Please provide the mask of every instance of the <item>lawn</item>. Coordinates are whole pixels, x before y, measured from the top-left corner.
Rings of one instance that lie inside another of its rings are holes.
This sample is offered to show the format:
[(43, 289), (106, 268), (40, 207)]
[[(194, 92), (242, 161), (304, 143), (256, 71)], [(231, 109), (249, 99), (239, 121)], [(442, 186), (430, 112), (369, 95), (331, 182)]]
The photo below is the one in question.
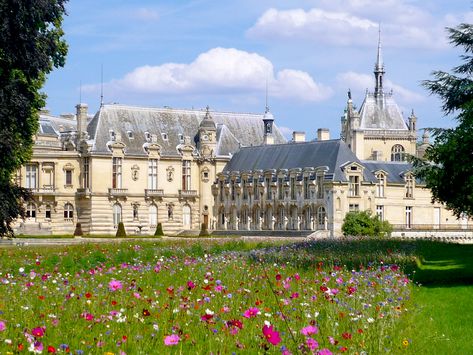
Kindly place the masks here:
[[(473, 249), (469, 246), (448, 245), (431, 242), (410, 242), (360, 239), (303, 243), (272, 242), (254, 243), (231, 240), (217, 242), (188, 240), (184, 242), (145, 241), (114, 244), (5, 248), (0, 251), (0, 353), (47, 352), (82, 354), (186, 353), (321, 353), (408, 353), (471, 352), (469, 340), (473, 334), (468, 319), (472, 289), (468, 284), (473, 278), (471, 259)], [(417, 287), (411, 280), (424, 284)]]

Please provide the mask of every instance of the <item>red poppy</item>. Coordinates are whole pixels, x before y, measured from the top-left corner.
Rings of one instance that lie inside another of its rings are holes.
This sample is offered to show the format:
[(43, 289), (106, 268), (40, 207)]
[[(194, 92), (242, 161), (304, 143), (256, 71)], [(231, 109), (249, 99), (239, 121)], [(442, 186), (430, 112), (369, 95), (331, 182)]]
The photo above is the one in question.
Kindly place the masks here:
[(56, 349), (52, 346), (48, 346), (47, 351), (49, 353), (56, 353)]
[(85, 295), (86, 298), (89, 299), (93, 296), (92, 295), (90, 292), (87, 292)]
[(342, 337), (345, 339), (351, 339), (352, 337), (351, 333), (346, 332), (342, 334)]

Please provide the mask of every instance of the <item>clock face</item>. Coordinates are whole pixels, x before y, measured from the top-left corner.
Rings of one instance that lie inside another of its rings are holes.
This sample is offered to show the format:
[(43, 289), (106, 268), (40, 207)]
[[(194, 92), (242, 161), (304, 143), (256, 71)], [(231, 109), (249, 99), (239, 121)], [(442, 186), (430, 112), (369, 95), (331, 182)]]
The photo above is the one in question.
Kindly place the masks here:
[(206, 134), (205, 133), (202, 137), (203, 141), (208, 141), (209, 140), (209, 136)]

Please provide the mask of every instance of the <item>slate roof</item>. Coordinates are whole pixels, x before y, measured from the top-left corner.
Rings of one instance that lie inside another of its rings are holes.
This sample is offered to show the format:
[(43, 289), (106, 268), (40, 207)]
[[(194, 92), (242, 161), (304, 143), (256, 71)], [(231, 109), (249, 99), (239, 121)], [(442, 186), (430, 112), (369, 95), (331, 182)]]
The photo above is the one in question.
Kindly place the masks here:
[(67, 132), (76, 131), (77, 127), (77, 123), (76, 120), (68, 119), (60, 117), (53, 116), (48, 114), (40, 114), (39, 127), (39, 131), (38, 133), (46, 135), (50, 135), (59, 136), (61, 132)]
[[(94, 141), (92, 152), (108, 152), (107, 143), (110, 139), (110, 130), (121, 134), (122, 141), (126, 146), (127, 154), (144, 154), (143, 145), (146, 141), (145, 132), (157, 135), (157, 142), (162, 148), (161, 155), (179, 155), (175, 147), (181, 143), (179, 136), (190, 136), (193, 145), (197, 144), (199, 124), (205, 117), (205, 110), (184, 110), (168, 108), (152, 108), (128, 106), (112, 104), (113, 105), (103, 105), (87, 127), (90, 138)], [(262, 114), (252, 114), (217, 112), (209, 112), (217, 126), (217, 155), (228, 155), (233, 153), (242, 146), (258, 145), (263, 143), (264, 127)], [(274, 139), (276, 143), (283, 143), (287, 141), (276, 126), (273, 130)], [(127, 131), (133, 132), (133, 139), (128, 138)], [(167, 134), (167, 140), (163, 138), (163, 134)]]
[(409, 130), (402, 116), (402, 114), (391, 93), (384, 93), (376, 97), (371, 93), (367, 93), (360, 109), (360, 128), (367, 130)]
[[(354, 162), (361, 164), (361, 162), (348, 147), (346, 143), (339, 139), (333, 140), (317, 141), (248, 147), (241, 148), (232, 158), (224, 168), (224, 172), (260, 170), (278, 169), (288, 169), (312, 167), (314, 168), (327, 166), (326, 179), (334, 181), (346, 182), (347, 178), (343, 172), (341, 167), (347, 163)], [(365, 180), (374, 181), (374, 177), (369, 171), (365, 171)]]
[[(403, 184), (405, 183), (404, 176), (407, 172), (414, 170), (412, 164), (405, 162), (393, 162), (373, 161), (362, 161), (362, 163), (365, 167), (365, 169), (372, 173), (381, 170), (386, 171), (387, 175), (386, 179), (388, 183), (396, 183)], [(417, 179), (417, 182), (420, 183), (421, 181)]]

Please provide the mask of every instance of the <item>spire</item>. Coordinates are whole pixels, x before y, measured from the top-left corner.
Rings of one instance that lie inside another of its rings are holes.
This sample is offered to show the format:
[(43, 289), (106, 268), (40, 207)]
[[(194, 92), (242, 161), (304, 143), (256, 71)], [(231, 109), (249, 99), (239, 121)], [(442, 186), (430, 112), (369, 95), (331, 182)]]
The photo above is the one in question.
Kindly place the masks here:
[(375, 87), (375, 97), (377, 97), (383, 94), (383, 75), (385, 74), (381, 48), (381, 26), (379, 26), (378, 35), (378, 39), (377, 58), (374, 71), (375, 78), (376, 82)]

